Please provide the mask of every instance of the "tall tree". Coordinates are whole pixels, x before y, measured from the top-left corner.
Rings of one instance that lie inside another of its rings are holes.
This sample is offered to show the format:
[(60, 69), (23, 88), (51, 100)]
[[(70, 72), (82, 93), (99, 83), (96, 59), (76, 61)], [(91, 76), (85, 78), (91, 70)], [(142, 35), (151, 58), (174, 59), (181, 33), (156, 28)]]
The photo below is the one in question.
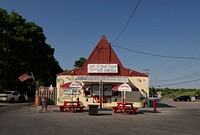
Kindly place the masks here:
[(35, 89), (35, 83), (32, 81), (27, 81), (22, 83), (17, 79), (20, 75), (26, 72), (33, 72), (36, 80), (41, 84), (47, 86), (52, 83), (55, 85), (56, 74), (63, 71), (59, 65), (58, 61), (54, 57), (54, 49), (49, 45), (45, 43), (46, 38), (43, 33), (43, 29), (34, 23), (32, 22), (28, 22), (13, 10), (9, 15), (6, 10), (0, 8), (0, 66), (0, 90), (12, 90), (31, 89)]
[(83, 57), (79, 58), (81, 59), (75, 61), (74, 63), (74, 67), (77, 68), (82, 67), (87, 59)]

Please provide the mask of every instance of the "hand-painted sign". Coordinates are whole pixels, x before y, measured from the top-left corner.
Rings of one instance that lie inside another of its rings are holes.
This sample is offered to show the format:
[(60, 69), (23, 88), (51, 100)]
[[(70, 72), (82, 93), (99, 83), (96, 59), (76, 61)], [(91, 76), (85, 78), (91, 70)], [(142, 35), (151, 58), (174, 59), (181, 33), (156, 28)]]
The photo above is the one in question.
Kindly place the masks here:
[(131, 91), (131, 87), (127, 84), (126, 83), (121, 85), (120, 85), (118, 89), (118, 91)]
[(116, 64), (88, 64), (87, 69), (88, 73), (118, 73), (118, 65)]
[(69, 86), (69, 88), (76, 89), (81, 89), (83, 87), (81, 85), (75, 82), (72, 82)]

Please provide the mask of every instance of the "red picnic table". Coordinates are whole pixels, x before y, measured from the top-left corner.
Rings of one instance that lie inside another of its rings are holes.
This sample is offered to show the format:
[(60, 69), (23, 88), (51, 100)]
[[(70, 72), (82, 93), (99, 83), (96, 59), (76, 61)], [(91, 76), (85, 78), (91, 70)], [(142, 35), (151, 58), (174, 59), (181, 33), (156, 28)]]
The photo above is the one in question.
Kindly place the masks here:
[(138, 108), (133, 107), (133, 103), (129, 102), (117, 102), (117, 106), (113, 106), (112, 108), (114, 112), (115, 113), (119, 112), (118, 111), (125, 114), (133, 114), (134, 113), (135, 114)]
[(62, 106), (58, 106), (60, 107), (60, 111), (62, 112), (66, 112), (64, 111), (69, 112), (69, 111), (76, 112), (78, 110), (81, 112), (83, 112), (83, 108), (86, 106), (81, 106), (79, 101), (64, 101), (64, 104)]

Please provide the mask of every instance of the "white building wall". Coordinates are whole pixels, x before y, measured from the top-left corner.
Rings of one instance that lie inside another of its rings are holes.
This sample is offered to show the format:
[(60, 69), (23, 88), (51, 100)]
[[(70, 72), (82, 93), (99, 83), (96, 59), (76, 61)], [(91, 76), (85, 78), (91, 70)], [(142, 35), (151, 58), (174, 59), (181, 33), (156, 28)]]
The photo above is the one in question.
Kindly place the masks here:
[[(94, 99), (91, 97), (86, 97), (84, 96), (84, 92), (83, 88), (80, 95), (65, 95), (63, 90), (60, 86), (68, 82), (72, 82), (76, 76), (60, 75), (62, 76), (58, 76), (56, 80), (57, 82), (57, 105), (63, 105), (63, 102), (66, 101), (71, 100), (75, 101), (77, 98), (78, 97), (80, 102), (85, 106), (87, 106), (89, 104), (95, 103)], [(140, 97), (141, 95), (145, 96), (149, 95), (149, 78), (147, 77), (128, 77), (129, 81), (137, 87), (141, 93)], [(117, 102), (113, 102), (109, 103), (103, 104), (103, 107), (111, 107), (117, 104), (115, 103)], [(141, 107), (143, 106), (143, 102), (141, 101), (137, 102), (134, 102), (134, 106), (137, 107)], [(84, 82), (82, 85), (84, 86)], [(127, 96), (128, 98), (128, 94), (127, 92)]]
[(143, 96), (147, 101), (147, 98), (149, 94), (149, 78), (147, 77), (130, 77), (127, 79), (129, 79), (131, 83), (135, 85), (139, 90), (141, 93), (140, 97), (141, 96), (141, 101), (139, 102), (134, 102), (134, 106), (141, 107), (143, 107), (143, 103), (144, 99), (142, 99)]

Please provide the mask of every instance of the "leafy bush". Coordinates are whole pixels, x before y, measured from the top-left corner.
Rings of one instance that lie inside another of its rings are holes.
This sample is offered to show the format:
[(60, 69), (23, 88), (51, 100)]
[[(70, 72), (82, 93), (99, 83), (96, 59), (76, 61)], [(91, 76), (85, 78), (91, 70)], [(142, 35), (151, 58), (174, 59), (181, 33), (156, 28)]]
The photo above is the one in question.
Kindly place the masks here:
[(182, 95), (188, 95), (192, 97), (193, 96), (195, 96), (200, 95), (200, 89), (182, 89), (184, 88), (178, 89), (163, 88), (157, 88), (159, 89), (154, 88), (150, 88), (150, 94), (152, 93), (156, 94), (155, 93), (160, 91), (161, 93), (162, 91), (162, 96), (166, 98), (172, 98)]

